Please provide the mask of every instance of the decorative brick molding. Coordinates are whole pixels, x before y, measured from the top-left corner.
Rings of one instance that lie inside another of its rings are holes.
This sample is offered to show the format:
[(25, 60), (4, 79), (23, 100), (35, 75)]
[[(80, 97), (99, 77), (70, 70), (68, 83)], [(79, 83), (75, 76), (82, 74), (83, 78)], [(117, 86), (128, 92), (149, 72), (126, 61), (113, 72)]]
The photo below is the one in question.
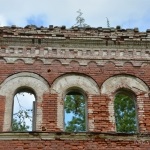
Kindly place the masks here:
[(49, 86), (47, 82), (41, 77), (38, 75), (33, 73), (23, 72), (22, 73), (18, 73), (11, 76), (6, 79), (0, 86), (0, 95), (4, 96), (6, 97), (4, 119), (3, 127), (3, 131), (11, 131), (11, 124), (12, 116), (13, 100), (16, 93), (19, 88), (26, 88), (26, 89), (30, 88), (34, 91), (36, 100), (38, 105), (37, 104), (36, 113), (36, 130), (38, 130), (41, 128), (42, 118), (42, 108), (40, 107), (40, 103), (42, 103), (43, 99), (43, 94), (47, 92), (49, 92)]
[(91, 61), (103, 66), (111, 60), (116, 66), (123, 66), (125, 62), (129, 62), (133, 64), (133, 66), (140, 66), (144, 63), (149, 64), (150, 56), (150, 32), (149, 28), (146, 32), (139, 32), (138, 28), (133, 29), (129, 29), (113, 28), (92, 28), (90, 27), (86, 28), (82, 28), (74, 27), (70, 29), (66, 29), (66, 27), (57, 27), (50, 26), (49, 28), (43, 27), (40, 28), (35, 26), (30, 25), (23, 28), (14, 26), (10, 27), (0, 27), (0, 51), (1, 59), (6, 61), (8, 63), (14, 63), (18, 60), (22, 60), (27, 64), (33, 64), (37, 60), (41, 60), (45, 64), (52, 64), (53, 61), (58, 60), (63, 64), (68, 64), (72, 61), (77, 61), (81, 65), (88, 65)]
[(0, 47), (0, 49), (1, 59), (5, 60), (8, 63), (14, 63), (18, 60), (21, 60), (28, 64), (33, 64), (36, 60), (40, 60), (45, 64), (51, 64), (56, 60), (60, 60), (61, 63), (65, 65), (68, 64), (73, 61), (77, 61), (80, 65), (88, 65), (88, 63), (93, 62), (94, 62), (98, 65), (104, 65), (110, 61), (111, 60), (115, 65), (119, 66), (123, 66), (125, 62), (130, 62), (135, 66), (140, 66), (144, 63), (148, 63), (150, 59), (150, 50), (148, 49), (132, 49), (130, 48), (126, 49), (118, 48), (120, 49), (110, 48), (103, 48), (99, 49), (99, 48), (95, 49), (91, 48), (70, 48), (72, 49), (67, 48), (47, 47), (39, 48), (33, 47), (31, 48), (15, 46), (10, 46), (6, 47)]

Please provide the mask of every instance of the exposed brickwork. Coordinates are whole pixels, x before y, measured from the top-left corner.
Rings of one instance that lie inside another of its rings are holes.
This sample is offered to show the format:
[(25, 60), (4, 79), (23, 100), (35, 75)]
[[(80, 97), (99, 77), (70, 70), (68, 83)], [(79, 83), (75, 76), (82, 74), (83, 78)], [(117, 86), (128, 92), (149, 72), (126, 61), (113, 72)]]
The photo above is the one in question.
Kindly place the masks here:
[(0, 118), (0, 131), (3, 131), (3, 124), (2, 123), (4, 122), (4, 118), (5, 106), (5, 97), (1, 96), (0, 97), (0, 115), (1, 113)]
[(57, 95), (55, 94), (45, 94), (44, 96), (44, 100), (43, 100), (41, 108), (42, 106), (43, 110), (43, 120), (42, 127), (42, 131), (59, 131), (61, 130), (57, 128)]
[(90, 133), (84, 134), (86, 133), (76, 134), (71, 134), (55, 133), (57, 134), (52, 133), (48, 133), (24, 134), (24, 138), (22, 135), (19, 140), (17, 139), (22, 134), (18, 134), (8, 133), (10, 134), (4, 133), (2, 138), (1, 134), (0, 137), (0, 149), (15, 150), (22, 150), (26, 149), (39, 150), (61, 150), (59, 149), (66, 150), (103, 150), (107, 149), (114, 150), (144, 150), (148, 150), (150, 145), (150, 141), (147, 136), (148, 135), (140, 136), (142, 135), (135, 136), (123, 134), (122, 135), (116, 134), (106, 134), (108, 135), (101, 133), (102, 134), (94, 133)]
[[(136, 29), (125, 30), (118, 28), (105, 29), (101, 28), (90, 28), (82, 29), (78, 28), (66, 29), (63, 27), (36, 28), (35, 26), (28, 26), (24, 28), (13, 27), (0, 27), (0, 115), (0, 132), (0, 149), (16, 149), (20, 150), (25, 149), (43, 149), (47, 150), (54, 149), (74, 150), (79, 149), (91, 150), (104, 149), (148, 149), (150, 146), (150, 140), (149, 136), (150, 128), (150, 93), (149, 89), (150, 85), (150, 31), (140, 32)], [(8, 116), (7, 114), (12, 113), (13, 89), (19, 87), (16, 85), (30, 87), (37, 92), (37, 122), (35, 132), (31, 135), (27, 133), (13, 133), (2, 133), (5, 131), (11, 131), (10, 125), (11, 121), (11, 114)], [(81, 136), (63, 133), (63, 99), (68, 89), (74, 86), (80, 88), (84, 91), (87, 97), (87, 131), (92, 133), (86, 133)], [(116, 133), (114, 117), (113, 103), (115, 92), (120, 88), (126, 88), (132, 91), (136, 96), (135, 102), (137, 109), (137, 114), (139, 130), (140, 134), (136, 135), (114, 134), (109, 133)], [(115, 83), (106, 90), (111, 92), (102, 92), (103, 85), (112, 78), (121, 83)], [(127, 77), (131, 78), (130, 83), (120, 80), (119, 76)], [(25, 82), (19, 78), (20, 73), (27, 74), (22, 77), (28, 79), (28, 82)], [(136, 81), (140, 81), (139, 86), (132, 86)], [(8, 102), (8, 96), (12, 91), (12, 97)], [(31, 85), (31, 78), (35, 79), (35, 83)], [(70, 76), (74, 77), (73, 81), (69, 81)], [(11, 83), (14, 76), (16, 82)], [(38, 131), (40, 132), (47, 135), (39, 135)], [(102, 132), (105, 132), (105, 136), (101, 136)], [(9, 109), (5, 108), (10, 103)], [(13, 85), (8, 88), (7, 85)], [(59, 82), (56, 87), (57, 80)], [(66, 78), (65, 83), (63, 78)]]

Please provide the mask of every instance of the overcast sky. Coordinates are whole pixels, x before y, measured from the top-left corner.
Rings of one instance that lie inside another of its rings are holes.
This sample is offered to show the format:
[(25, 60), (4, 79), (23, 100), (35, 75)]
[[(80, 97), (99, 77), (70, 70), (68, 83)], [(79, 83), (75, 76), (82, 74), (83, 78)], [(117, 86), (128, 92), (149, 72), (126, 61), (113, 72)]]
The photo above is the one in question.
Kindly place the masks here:
[(44, 26), (48, 27), (50, 25), (58, 26), (65, 25), (69, 28), (76, 23), (77, 10), (81, 9), (83, 13), (83, 17), (85, 18), (85, 22), (91, 26), (96, 27), (107, 27), (106, 17), (109, 19), (111, 27), (115, 27), (119, 25), (123, 28), (131, 28), (138, 27), (140, 31), (146, 31), (146, 29), (150, 28), (150, 0), (0, 0), (0, 26), (9, 25), (15, 25), (24, 27), (28, 24), (34, 24), (38, 26)]
[[(18, 120), (19, 122), (19, 117), (17, 117), (17, 114), (19, 110), (23, 110), (25, 111), (31, 109), (29, 110), (33, 110), (33, 101), (35, 101), (35, 98), (33, 94), (24, 92), (25, 93), (20, 93), (15, 95), (14, 99), (13, 114), (13, 118)], [(32, 121), (29, 119), (32, 119), (32, 114), (33, 111), (27, 111), (29, 116), (31, 117), (31, 118), (26, 118), (25, 121), (27, 126), (29, 126), (29, 127), (28, 131), (32, 131)]]

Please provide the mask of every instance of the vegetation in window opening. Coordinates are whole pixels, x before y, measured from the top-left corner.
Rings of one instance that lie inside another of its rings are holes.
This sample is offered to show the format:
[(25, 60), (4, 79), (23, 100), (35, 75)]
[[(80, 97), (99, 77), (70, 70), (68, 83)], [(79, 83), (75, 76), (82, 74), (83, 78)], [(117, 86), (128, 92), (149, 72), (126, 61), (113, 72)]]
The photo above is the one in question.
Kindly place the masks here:
[[(86, 130), (85, 115), (85, 99), (83, 95), (79, 93), (74, 93), (76, 94), (71, 93), (67, 95), (66, 95), (65, 99), (65, 103), (64, 107), (65, 111), (65, 131), (68, 132), (81, 132)], [(68, 119), (70, 116), (71, 120), (68, 121)]]
[(31, 131), (32, 125), (32, 110), (33, 112), (32, 104), (35, 99), (34, 95), (31, 93), (23, 92), (19, 92), (21, 93), (17, 93), (14, 98), (14, 103), (13, 114), (12, 127), (12, 131)]
[(134, 133), (138, 132), (137, 131), (137, 130), (136, 113), (134, 100), (129, 96), (126, 94), (122, 93), (118, 93), (115, 98), (114, 105), (115, 112), (115, 116), (116, 126), (117, 132)]

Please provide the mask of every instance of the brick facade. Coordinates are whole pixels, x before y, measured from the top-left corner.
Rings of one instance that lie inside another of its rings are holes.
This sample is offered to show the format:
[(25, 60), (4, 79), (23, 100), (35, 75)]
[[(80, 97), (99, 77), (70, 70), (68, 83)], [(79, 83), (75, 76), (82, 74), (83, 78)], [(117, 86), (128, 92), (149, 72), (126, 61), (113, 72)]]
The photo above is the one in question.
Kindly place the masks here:
[[(137, 28), (124, 30), (119, 27), (115, 28), (79, 28), (75, 27), (71, 29), (65, 29), (65, 27), (60, 27), (38, 28), (34, 26), (28, 26), (24, 28), (14, 26), (10, 27), (0, 27), (0, 107), (1, 114), (0, 119), (0, 149), (14, 149), (18, 150), (27, 149), (43, 149), (47, 150), (52, 149), (73, 149), (83, 149), (87, 150), (108, 149), (148, 149), (150, 146), (150, 140), (149, 136), (150, 128), (150, 97), (149, 93), (150, 81), (150, 31), (143, 32), (139, 32)], [(17, 89), (22, 87), (32, 88), (36, 95), (36, 130), (30, 133), (13, 133), (11, 130), (11, 121), (13, 97)], [(65, 133), (63, 129), (63, 100), (67, 90), (75, 87), (81, 89), (86, 94), (87, 100), (87, 132), (83, 133)], [(121, 134), (116, 132), (113, 105), (114, 97), (117, 90), (124, 88), (131, 90), (136, 96), (135, 102), (136, 102), (139, 133), (131, 135), (129, 134)]]

